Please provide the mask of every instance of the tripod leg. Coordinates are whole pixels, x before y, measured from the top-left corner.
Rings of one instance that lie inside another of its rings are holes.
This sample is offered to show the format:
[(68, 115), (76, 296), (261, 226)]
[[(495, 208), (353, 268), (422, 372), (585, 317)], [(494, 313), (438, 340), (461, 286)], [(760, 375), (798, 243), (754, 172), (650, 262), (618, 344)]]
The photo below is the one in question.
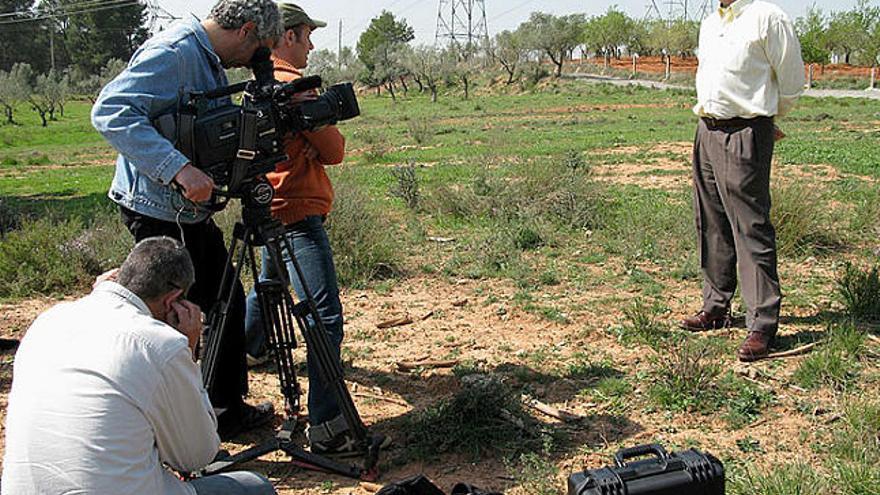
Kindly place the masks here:
[(209, 391), (213, 390), (216, 381), (217, 365), (217, 359), (223, 337), (227, 329), (228, 314), (234, 295), (236, 281), (240, 280), (240, 277), (246, 250), (240, 251), (237, 264), (232, 264), (236, 252), (239, 239), (246, 239), (250, 232), (243, 225), (237, 224), (231, 241), (216, 301), (209, 311), (207, 322), (208, 335), (201, 364), (204, 386)]
[(270, 253), (274, 253), (274, 262), (280, 265), (281, 249), (286, 250), (305, 298), (294, 307), (294, 313), (307, 345), (308, 352), (314, 357), (324, 384), (333, 391), (343, 417), (355, 439), (366, 454), (365, 471), (369, 472), (374, 469), (378, 459), (378, 448), (383, 439), (379, 437), (370, 438), (369, 433), (362, 421), (345, 383), (341, 364), (338, 359), (328, 338), (326, 329), (318, 311), (316, 303), (301, 266), (296, 258), (292, 242), (286, 236), (282, 236), (283, 243), (276, 249), (270, 249)]

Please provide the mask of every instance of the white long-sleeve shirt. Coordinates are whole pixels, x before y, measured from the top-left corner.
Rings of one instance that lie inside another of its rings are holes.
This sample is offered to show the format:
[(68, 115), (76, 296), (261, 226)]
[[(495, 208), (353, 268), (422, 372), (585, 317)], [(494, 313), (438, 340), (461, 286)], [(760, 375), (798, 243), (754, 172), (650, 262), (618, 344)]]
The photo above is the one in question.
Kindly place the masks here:
[(699, 40), (699, 64), (696, 80), (698, 102), (693, 111), (698, 115), (720, 119), (784, 116), (791, 109), (804, 90), (805, 78), (800, 44), (790, 19), (777, 5), (761, 0), (737, 0), (728, 7), (710, 15), (702, 22)]
[(119, 284), (105, 282), (90, 295), (72, 303), (59, 304), (40, 316), (29, 329), (15, 357), (12, 386), (6, 420), (6, 439), (1, 491), (5, 495), (100, 495), (115, 494), (138, 495), (195, 495), (195, 490), (162, 467), (164, 463), (183, 472), (199, 470), (211, 461), (219, 448), (216, 419), (184, 335), (154, 318), (142, 300)]

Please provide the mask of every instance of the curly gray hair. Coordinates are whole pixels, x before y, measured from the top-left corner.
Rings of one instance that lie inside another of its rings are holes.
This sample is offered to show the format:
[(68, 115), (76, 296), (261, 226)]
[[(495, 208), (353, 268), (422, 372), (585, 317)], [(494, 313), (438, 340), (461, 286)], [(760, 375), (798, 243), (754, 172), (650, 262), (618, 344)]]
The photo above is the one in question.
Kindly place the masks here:
[(209, 18), (215, 21), (224, 29), (238, 29), (251, 20), (256, 23), (256, 34), (259, 39), (279, 38), (283, 33), (283, 29), (280, 12), (275, 2), (271, 0), (219, 0), (212, 9)]

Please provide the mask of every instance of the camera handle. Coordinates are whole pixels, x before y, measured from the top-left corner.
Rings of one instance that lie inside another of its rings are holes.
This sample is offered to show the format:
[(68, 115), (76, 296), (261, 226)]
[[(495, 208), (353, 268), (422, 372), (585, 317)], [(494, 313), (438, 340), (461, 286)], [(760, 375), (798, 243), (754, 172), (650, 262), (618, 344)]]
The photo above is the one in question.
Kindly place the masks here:
[[(273, 352), (287, 416), (282, 428), (272, 440), (210, 465), (202, 473), (213, 474), (279, 449), (290, 455), (294, 464), (304, 468), (334, 473), (353, 478), (369, 481), (376, 480), (379, 448), (384, 438), (380, 435), (371, 435), (362, 421), (344, 380), (343, 369), (333, 356), (326, 330), (319, 316), (314, 298), (281, 223), (271, 217), (267, 207), (249, 208), (245, 197), (241, 221), (235, 226), (217, 300), (208, 315), (209, 332), (202, 362), (202, 369), (205, 386), (209, 390), (214, 386), (216, 378), (216, 362), (222, 337), (227, 330), (228, 309), (231, 303), (234, 285), (246, 263), (257, 280), (259, 273), (253, 246), (265, 245), (269, 254), (268, 259), (282, 279), (255, 284), (255, 288), (263, 315), (269, 350)], [(301, 390), (296, 378), (292, 353), (297, 346), (293, 326), (294, 320), (303, 335), (307, 348), (313, 355), (324, 383), (333, 391), (344, 419), (364, 455), (363, 466), (345, 465), (306, 451), (291, 439), (299, 427), (300, 398)], [(302, 285), (305, 298), (296, 304), (289, 290), (290, 283), (284, 261), (285, 252), (289, 256), (298, 280)], [(239, 243), (244, 245), (239, 251)]]

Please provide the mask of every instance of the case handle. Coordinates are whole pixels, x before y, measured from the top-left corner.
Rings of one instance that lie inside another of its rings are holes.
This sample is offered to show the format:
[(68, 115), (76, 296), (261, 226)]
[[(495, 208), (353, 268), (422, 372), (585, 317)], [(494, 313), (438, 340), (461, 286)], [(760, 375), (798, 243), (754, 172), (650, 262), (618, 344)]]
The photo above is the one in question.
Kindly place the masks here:
[(665, 449), (660, 444), (648, 444), (620, 450), (614, 456), (615, 463), (617, 467), (622, 468), (626, 466), (626, 460), (651, 454), (655, 454), (658, 458), (664, 462), (668, 460), (669, 456)]

